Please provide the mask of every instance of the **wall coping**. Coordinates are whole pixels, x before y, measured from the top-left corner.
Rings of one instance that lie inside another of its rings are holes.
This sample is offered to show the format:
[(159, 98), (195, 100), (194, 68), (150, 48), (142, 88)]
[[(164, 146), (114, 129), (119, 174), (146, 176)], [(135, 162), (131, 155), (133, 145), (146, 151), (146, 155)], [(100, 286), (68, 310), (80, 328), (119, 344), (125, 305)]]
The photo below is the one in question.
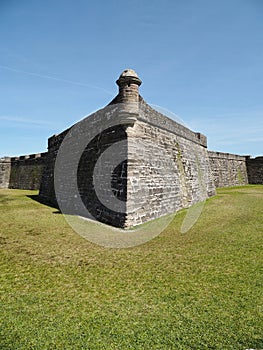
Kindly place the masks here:
[(240, 155), (229, 153), (213, 151), (208, 150), (208, 154), (210, 158), (226, 159), (231, 160), (231, 159), (236, 160), (246, 161), (250, 156), (244, 155)]
[(45, 158), (46, 157), (48, 152), (42, 152), (44, 153), (39, 153), (27, 155), (23, 155), (15, 157), (6, 157), (4, 158), (9, 158), (11, 162), (18, 161), (25, 161), (33, 159), (41, 158)]

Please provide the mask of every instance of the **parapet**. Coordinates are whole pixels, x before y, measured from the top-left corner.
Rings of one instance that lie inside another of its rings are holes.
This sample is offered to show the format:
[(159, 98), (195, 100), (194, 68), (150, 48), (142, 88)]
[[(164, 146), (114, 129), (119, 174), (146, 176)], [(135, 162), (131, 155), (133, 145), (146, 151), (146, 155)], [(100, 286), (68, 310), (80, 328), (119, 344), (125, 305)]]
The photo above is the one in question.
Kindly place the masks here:
[(0, 158), (0, 163), (10, 163), (11, 161), (11, 157), (4, 157)]
[(200, 140), (200, 144), (206, 148), (207, 148), (207, 138), (204, 134), (197, 132), (196, 134), (198, 139)]
[(209, 157), (212, 158), (224, 159), (231, 160), (235, 160), (246, 161), (247, 157), (251, 157), (250, 156), (244, 155), (239, 155), (228, 153), (212, 151), (208, 151)]
[[(47, 156), (47, 152), (42, 152), (44, 153), (39, 153), (27, 155), (24, 155), (16, 157), (7, 157), (9, 158), (11, 162), (15, 162), (24, 161), (35, 159), (45, 158)], [(6, 156), (5, 158), (7, 158)]]

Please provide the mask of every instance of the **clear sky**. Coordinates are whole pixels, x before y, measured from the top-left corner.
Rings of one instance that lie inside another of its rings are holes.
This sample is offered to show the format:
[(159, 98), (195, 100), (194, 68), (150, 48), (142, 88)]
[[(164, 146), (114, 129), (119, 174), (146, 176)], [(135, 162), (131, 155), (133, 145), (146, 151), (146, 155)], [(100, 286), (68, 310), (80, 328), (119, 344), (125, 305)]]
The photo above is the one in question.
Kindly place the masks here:
[(135, 69), (143, 83), (139, 92), (148, 103), (157, 105), (178, 115), (192, 130), (204, 133), (208, 138), (208, 147), (212, 150), (240, 154), (263, 155), (263, 0), (114, 0), (110, 1), (68, 0), (0, 0), (0, 156), (13, 156), (46, 151), (48, 137), (63, 130), (92, 112), (106, 105), (117, 93), (116, 79), (125, 68)]

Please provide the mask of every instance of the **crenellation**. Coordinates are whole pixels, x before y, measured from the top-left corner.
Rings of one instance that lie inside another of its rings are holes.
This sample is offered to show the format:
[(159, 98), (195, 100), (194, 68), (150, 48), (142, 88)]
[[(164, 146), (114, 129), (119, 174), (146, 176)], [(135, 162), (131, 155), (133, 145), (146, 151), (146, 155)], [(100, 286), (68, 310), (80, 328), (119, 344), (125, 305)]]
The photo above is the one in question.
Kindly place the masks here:
[(44, 167), (45, 167), (47, 153), (39, 153), (37, 154), (25, 155), (17, 157), (10, 157), (10, 166), (8, 186), (6, 182), (6, 188), (29, 189), (34, 189), (38, 190), (40, 186), (40, 183)]

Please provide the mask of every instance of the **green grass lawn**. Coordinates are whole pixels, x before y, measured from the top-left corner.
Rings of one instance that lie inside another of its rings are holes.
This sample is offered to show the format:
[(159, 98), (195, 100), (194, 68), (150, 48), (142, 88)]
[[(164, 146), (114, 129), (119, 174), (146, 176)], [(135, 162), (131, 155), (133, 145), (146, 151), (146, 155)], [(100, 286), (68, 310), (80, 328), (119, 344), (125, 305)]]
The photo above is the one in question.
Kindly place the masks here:
[(262, 244), (263, 240), (263, 185), (218, 189), (218, 195), (208, 200), (198, 222), (185, 234), (179, 232), (186, 210), (180, 211), (169, 226), (159, 236), (143, 245), (127, 249), (114, 249), (104, 248), (91, 243), (74, 232), (67, 224), (63, 216), (54, 209), (39, 203), (27, 196), (37, 194), (33, 191), (11, 190), (0, 190), (1, 300), (0, 321), (0, 350), (91, 349), (119, 350), (132, 349), (221, 349), (263, 349), (263, 328), (262, 324), (263, 302), (262, 268), (263, 264)]

